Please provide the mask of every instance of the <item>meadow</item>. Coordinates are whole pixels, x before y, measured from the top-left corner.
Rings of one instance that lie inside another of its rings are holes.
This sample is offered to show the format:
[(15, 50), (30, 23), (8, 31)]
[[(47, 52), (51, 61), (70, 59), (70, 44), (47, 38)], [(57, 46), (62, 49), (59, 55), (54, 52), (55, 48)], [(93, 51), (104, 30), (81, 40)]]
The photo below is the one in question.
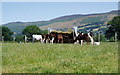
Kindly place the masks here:
[(51, 44), (29, 43), (3, 43), (2, 46), (2, 72), (5, 73), (118, 73), (118, 43), (112, 42), (102, 42), (101, 45), (97, 46), (93, 45), (82, 45), (64, 44)]

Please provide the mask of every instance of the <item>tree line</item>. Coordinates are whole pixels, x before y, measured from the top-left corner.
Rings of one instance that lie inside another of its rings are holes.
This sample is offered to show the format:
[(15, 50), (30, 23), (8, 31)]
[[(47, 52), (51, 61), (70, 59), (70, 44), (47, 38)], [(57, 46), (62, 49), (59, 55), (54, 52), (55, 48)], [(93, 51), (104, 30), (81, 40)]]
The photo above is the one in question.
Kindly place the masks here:
[(32, 25), (28, 26), (24, 29), (23, 30), (21, 35), (18, 35), (14, 36), (14, 34), (8, 27), (2, 26), (0, 27), (1, 31), (0, 35), (1, 33), (1, 38), (0, 36), (1, 39), (0, 40), (3, 41), (15, 41), (19, 42), (20, 41), (24, 41), (25, 36), (24, 38), (25, 34), (27, 38), (28, 36), (28, 40), (31, 40), (32, 39), (32, 35), (35, 34), (39, 35), (43, 35), (48, 33), (48, 30), (42, 30), (38, 27), (35, 25)]
[[(31, 26), (27, 26), (24, 30), (23, 28), (22, 35), (17, 35), (14, 37), (13, 38), (14, 33), (7, 27), (3, 26), (0, 27), (0, 32), (1, 30), (0, 35), (0, 40), (3, 41), (13, 41), (13, 40), (18, 42), (19, 41), (24, 41), (24, 35), (25, 35), (30, 38), (27, 39), (30, 40), (32, 39), (32, 35), (34, 34), (43, 35), (48, 33), (48, 30), (42, 30), (38, 27), (35, 25), (29, 25)], [(97, 37), (98, 38), (99, 37), (101, 38), (98, 40), (103, 41), (110, 40), (110, 41), (114, 41), (115, 37), (117, 40), (120, 40), (120, 16), (115, 16), (112, 20), (107, 23), (108, 27), (106, 28), (108, 28), (105, 34), (105, 36), (103, 35), (100, 36), (96, 35), (94, 37), (95, 41), (98, 41)]]

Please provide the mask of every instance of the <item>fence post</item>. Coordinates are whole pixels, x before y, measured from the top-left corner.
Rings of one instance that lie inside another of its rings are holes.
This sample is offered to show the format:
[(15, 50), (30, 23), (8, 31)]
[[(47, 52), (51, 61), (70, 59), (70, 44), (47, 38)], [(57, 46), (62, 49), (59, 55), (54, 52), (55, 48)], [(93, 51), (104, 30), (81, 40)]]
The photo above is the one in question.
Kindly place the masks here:
[(117, 32), (115, 32), (115, 42), (117, 42)]
[(25, 37), (25, 44), (27, 40), (26, 34)]

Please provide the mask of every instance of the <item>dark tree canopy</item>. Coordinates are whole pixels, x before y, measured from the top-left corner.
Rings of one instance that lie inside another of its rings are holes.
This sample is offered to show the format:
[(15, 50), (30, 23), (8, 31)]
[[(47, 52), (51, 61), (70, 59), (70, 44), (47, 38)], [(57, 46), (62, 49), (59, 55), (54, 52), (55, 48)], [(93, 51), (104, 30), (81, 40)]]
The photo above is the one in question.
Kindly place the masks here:
[(27, 26), (23, 31), (22, 33), (26, 35), (28, 37), (32, 37), (33, 34), (41, 34), (41, 32), (40, 28), (35, 25), (30, 25), (32, 26)]
[(106, 37), (109, 38), (115, 35), (115, 31), (117, 33), (119, 41), (120, 39), (120, 16), (117, 16), (115, 17), (110, 21), (108, 23), (109, 28), (108, 29), (106, 32)]
[(109, 20), (108, 25), (110, 25), (111, 28), (117, 32), (120, 32), (120, 16), (118, 16), (114, 17), (110, 22)]
[(24, 41), (23, 35), (16, 35), (16, 37), (15, 41), (20, 42), (20, 41)]
[(42, 32), (42, 35), (48, 34), (48, 30), (42, 30), (41, 34)]
[(111, 39), (110, 38), (115, 36), (115, 32), (112, 27), (108, 27), (110, 28), (106, 31), (106, 35), (105, 35), (107, 39)]
[(2, 26), (2, 36), (4, 37), (4, 41), (11, 41), (12, 39), (13, 32), (11, 32), (11, 31), (8, 27)]

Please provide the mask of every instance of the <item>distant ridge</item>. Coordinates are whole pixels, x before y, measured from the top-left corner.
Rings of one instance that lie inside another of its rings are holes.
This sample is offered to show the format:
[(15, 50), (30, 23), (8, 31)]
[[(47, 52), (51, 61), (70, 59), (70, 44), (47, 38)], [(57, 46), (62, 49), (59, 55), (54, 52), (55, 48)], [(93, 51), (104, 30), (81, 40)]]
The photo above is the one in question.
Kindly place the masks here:
[[(27, 22), (19, 22), (21, 21), (6, 23), (8, 24), (3, 24), (3, 26), (5, 26), (9, 28), (14, 32), (19, 33), (21, 33), (23, 29), (27, 26), (32, 25), (36, 25), (42, 29), (54, 28), (63, 30), (65, 29), (72, 28), (74, 26), (79, 26), (77, 27), (83, 26), (88, 24), (92, 24), (96, 23), (100, 24), (101, 22), (103, 25), (107, 24), (105, 23), (109, 21), (115, 16), (117, 16), (120, 11), (120, 10), (114, 10), (109, 12), (103, 13), (89, 14), (83, 15), (81, 14), (69, 15), (58, 17), (47, 21), (43, 21)], [(86, 27), (87, 29), (87, 26)]]

